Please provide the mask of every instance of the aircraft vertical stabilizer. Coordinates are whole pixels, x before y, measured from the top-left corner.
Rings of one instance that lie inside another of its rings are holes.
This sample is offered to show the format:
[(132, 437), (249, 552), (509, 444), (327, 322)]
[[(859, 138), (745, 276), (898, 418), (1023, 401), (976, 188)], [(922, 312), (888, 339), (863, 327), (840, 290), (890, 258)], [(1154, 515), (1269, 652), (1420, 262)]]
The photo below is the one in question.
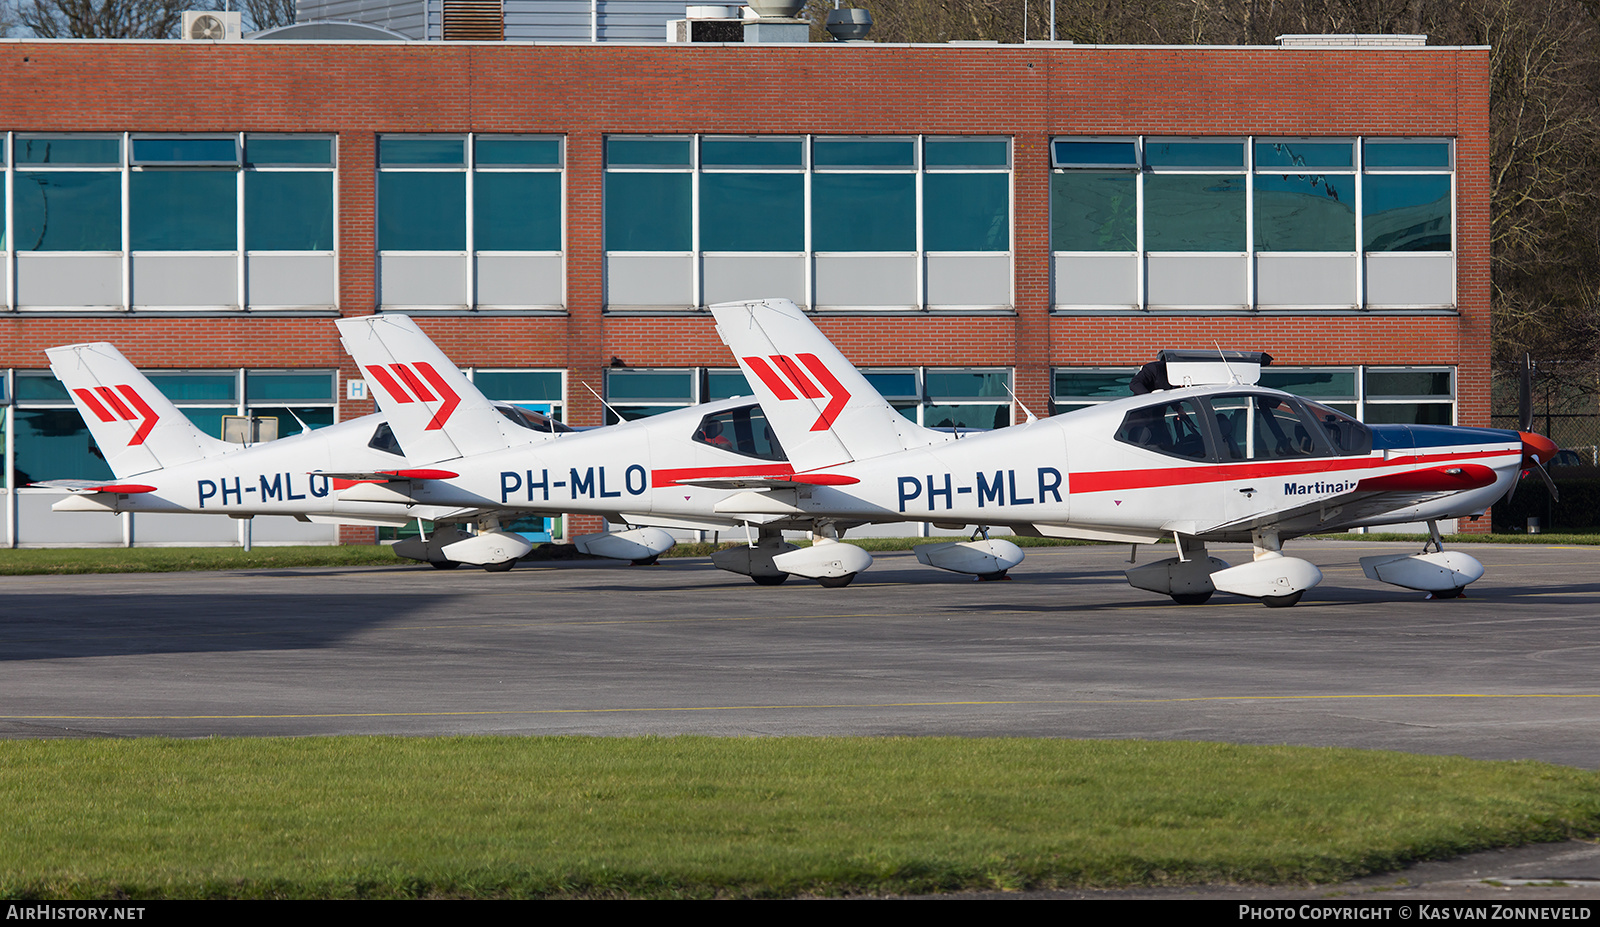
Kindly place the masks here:
[(111, 344), (103, 342), (63, 346), (46, 349), (53, 374), (66, 388), (114, 475), (120, 479), (237, 450), (236, 446), (204, 434)]
[(336, 320), (344, 347), (355, 360), (407, 458), (413, 465), (444, 461), (527, 443), (536, 435), (511, 424), (408, 316), (387, 313)]
[(786, 298), (712, 305), (720, 336), (736, 357), (796, 471), (809, 470), (943, 442), (948, 436), (919, 427), (893, 408), (792, 301)]

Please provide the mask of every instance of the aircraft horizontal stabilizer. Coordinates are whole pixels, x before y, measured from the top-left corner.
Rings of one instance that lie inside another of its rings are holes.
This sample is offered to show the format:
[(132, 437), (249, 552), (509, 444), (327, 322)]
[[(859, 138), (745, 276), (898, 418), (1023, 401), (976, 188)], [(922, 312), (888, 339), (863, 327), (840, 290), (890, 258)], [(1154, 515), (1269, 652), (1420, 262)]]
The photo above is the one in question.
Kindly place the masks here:
[(64, 479), (31, 483), (29, 487), (42, 488), (63, 489), (76, 494), (104, 493), (125, 494), (141, 494), (155, 492), (157, 488), (151, 485), (128, 483), (105, 483), (101, 481)]
[(860, 482), (859, 478), (838, 474), (793, 474), (788, 476), (686, 479), (675, 479), (676, 484), (712, 489), (791, 489), (814, 486), (852, 485)]
[(456, 478), (460, 475), (452, 471), (437, 469), (420, 468), (392, 470), (339, 472), (314, 471), (312, 475), (322, 476), (331, 479), (364, 482), (382, 482), (424, 480), (448, 480)]

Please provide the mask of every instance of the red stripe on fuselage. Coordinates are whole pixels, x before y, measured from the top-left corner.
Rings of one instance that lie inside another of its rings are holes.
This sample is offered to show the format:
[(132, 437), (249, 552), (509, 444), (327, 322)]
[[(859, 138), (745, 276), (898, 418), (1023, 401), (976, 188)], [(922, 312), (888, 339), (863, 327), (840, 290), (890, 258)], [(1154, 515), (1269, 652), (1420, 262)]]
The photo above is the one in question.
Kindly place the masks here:
[(1070, 492), (1075, 493), (1117, 491), (1262, 478), (1287, 477), (1302, 475), (1335, 476), (1388, 467), (1412, 466), (1486, 458), (1521, 456), (1519, 449), (1432, 454), (1386, 460), (1380, 457), (1356, 458), (1333, 458), (1341, 463), (1328, 467), (1328, 458), (1262, 463), (1250, 462), (1106, 471), (1075, 472), (1070, 475)]
[(686, 468), (654, 470), (651, 475), (652, 485), (657, 489), (677, 485), (678, 480), (695, 479), (717, 479), (747, 477), (776, 477), (785, 478), (793, 475), (794, 471), (788, 464), (775, 464), (773, 465)]

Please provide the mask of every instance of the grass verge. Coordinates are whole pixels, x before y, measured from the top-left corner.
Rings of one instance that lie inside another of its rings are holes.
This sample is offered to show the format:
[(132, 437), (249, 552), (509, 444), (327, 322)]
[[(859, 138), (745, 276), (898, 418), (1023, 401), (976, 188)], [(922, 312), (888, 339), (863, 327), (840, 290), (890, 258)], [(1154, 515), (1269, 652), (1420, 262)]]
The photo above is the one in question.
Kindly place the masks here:
[(0, 575), (20, 575), (202, 571), (299, 567), (360, 566), (392, 565), (397, 561), (392, 551), (383, 546), (306, 546), (302, 547), (258, 547), (248, 552), (238, 548), (85, 548), (0, 549)]
[(1005, 739), (617, 738), (536, 737), (19, 741), (0, 742), (0, 800), (9, 812), (0, 836), (0, 897), (17, 900), (90, 898), (745, 897), (1227, 882), (1295, 883), (1332, 881), (1484, 848), (1563, 838), (1600, 830), (1600, 776), (1535, 762), (1487, 762), (1370, 751), (1215, 744)]

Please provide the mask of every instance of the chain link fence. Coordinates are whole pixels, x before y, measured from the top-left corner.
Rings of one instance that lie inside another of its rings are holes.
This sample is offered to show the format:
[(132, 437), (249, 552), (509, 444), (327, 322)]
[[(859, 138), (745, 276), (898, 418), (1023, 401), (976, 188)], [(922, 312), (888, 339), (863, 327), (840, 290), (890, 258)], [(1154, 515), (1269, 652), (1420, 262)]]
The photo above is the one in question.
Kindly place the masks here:
[[(1522, 481), (1510, 502), (1500, 501), (1491, 510), (1495, 532), (1522, 532), (1534, 527), (1530, 519), (1538, 519), (1537, 529), (1548, 532), (1553, 530), (1600, 531), (1600, 390), (1590, 377), (1557, 367), (1539, 370), (1533, 380), (1531, 429), (1552, 439), (1561, 450), (1548, 469), (1560, 492), (1560, 501), (1553, 500), (1542, 480), (1533, 474)], [(1520, 430), (1518, 404), (1519, 378), (1516, 374), (1496, 374), (1492, 381), (1491, 427)]]

